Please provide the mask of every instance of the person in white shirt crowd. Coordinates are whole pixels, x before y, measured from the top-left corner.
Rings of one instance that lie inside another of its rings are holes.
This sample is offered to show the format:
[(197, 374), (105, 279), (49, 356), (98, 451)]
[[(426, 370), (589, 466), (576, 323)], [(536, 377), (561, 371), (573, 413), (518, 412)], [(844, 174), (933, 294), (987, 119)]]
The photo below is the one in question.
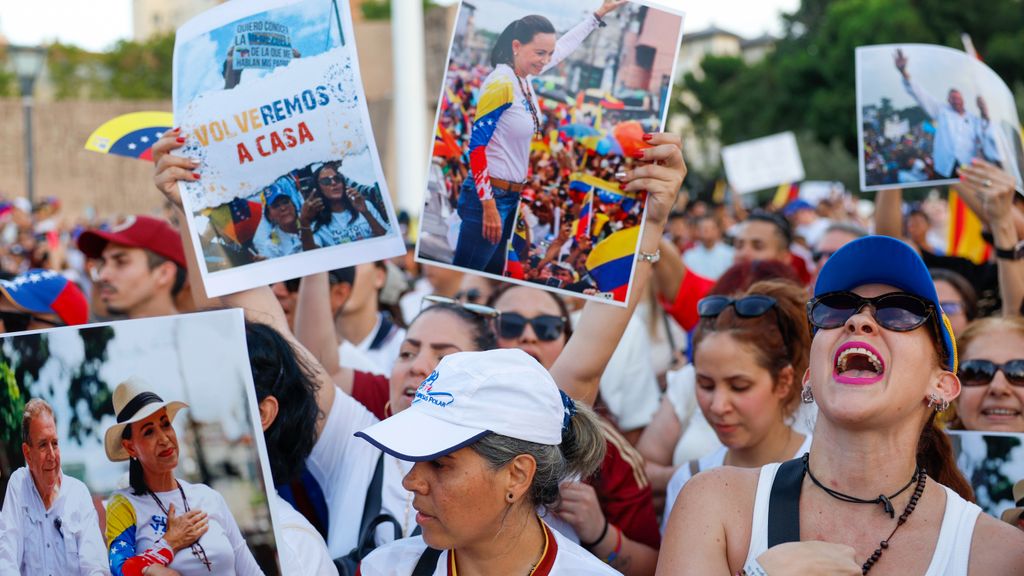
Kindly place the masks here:
[(559, 574), (616, 574), (615, 570), (551, 528), (539, 517), (537, 509), (553, 507), (559, 498), (559, 483), (569, 478), (590, 476), (597, 468), (604, 454), (605, 442), (594, 413), (560, 391), (547, 370), (531, 356), (517, 349), (455, 353), (445, 357), (418, 388), (411, 407), (356, 434), (394, 457), (415, 463), (402, 484), (414, 494), (413, 507), (424, 535), (393, 542), (374, 551), (361, 564), (360, 573), (365, 576), (409, 574), (418, 564), (434, 568), (424, 573), (435, 575), (465, 573), (554, 575)]
[(422, 308), (423, 297), (430, 294), (454, 299), (460, 291), (464, 273), (445, 267), (423, 264), (422, 267), (423, 277), (417, 280), (413, 289), (400, 298), (400, 307), (404, 324), (409, 325)]
[[(383, 262), (366, 263), (340, 271), (335, 276), (340, 280), (334, 284), (339, 287), (334, 290), (331, 310), (338, 339), (340, 360), (345, 367), (381, 375), (389, 374), (398, 355), (399, 348), (405, 336), (405, 330), (389, 312), (381, 309), (379, 294), (384, 289), (388, 276), (388, 270)], [(340, 287), (347, 282), (351, 288), (344, 299), (338, 298)]]
[(701, 320), (694, 338), (697, 404), (723, 445), (713, 452), (678, 468), (667, 485), (663, 531), (678, 494), (690, 479), (700, 471), (724, 465), (752, 468), (797, 457), (809, 450), (811, 439), (793, 429), (791, 422), (800, 404), (798, 378), (806, 371), (810, 340), (806, 329), (805, 292), (798, 284), (782, 280), (771, 280), (755, 283), (741, 297), (709, 296), (697, 303)]
[(717, 221), (709, 214), (696, 219), (696, 235), (698, 242), (683, 254), (683, 260), (687, 268), (700, 275), (712, 280), (716, 280), (733, 264), (734, 254), (734, 249), (722, 241), (722, 232)]
[(136, 377), (120, 383), (114, 390), (113, 403), (116, 423), (105, 431), (104, 445), (107, 458), (113, 462), (129, 461), (129, 488), (114, 491), (107, 502), (106, 542), (110, 569), (115, 576), (133, 576), (144, 573), (152, 566), (170, 567), (182, 576), (193, 576), (224, 573), (246, 576), (263, 574), (245, 540), (223, 496), (206, 485), (189, 483), (174, 476), (179, 462), (178, 439), (171, 421), (188, 404), (178, 401), (166, 402), (143, 381)]
[(89, 490), (83, 482), (62, 473), (58, 434), (53, 410), (44, 400), (36, 398), (26, 403), (22, 419), (22, 451), (26, 464), (11, 474), (0, 514), (0, 574), (27, 574), (44, 576), (69, 575), (96, 576), (109, 574), (98, 518)]

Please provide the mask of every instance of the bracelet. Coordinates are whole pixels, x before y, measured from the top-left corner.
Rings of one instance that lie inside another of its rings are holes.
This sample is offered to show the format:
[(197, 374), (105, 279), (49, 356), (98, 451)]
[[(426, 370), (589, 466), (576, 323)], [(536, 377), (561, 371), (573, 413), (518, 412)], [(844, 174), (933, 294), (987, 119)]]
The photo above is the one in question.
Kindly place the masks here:
[(654, 264), (660, 261), (661, 256), (660, 253), (660, 247), (652, 253), (646, 253), (641, 250), (637, 252), (641, 261), (651, 263), (649, 264)]
[(622, 547), (622, 533), (621, 528), (616, 526), (617, 536), (616, 545), (613, 551), (611, 552), (606, 560), (606, 564), (610, 564), (620, 555)]
[(604, 526), (602, 531), (600, 535), (596, 540), (591, 543), (585, 543), (581, 541), (580, 544), (583, 548), (588, 549), (592, 548), (600, 543), (604, 539), (607, 534), (609, 527), (609, 522), (606, 516)]

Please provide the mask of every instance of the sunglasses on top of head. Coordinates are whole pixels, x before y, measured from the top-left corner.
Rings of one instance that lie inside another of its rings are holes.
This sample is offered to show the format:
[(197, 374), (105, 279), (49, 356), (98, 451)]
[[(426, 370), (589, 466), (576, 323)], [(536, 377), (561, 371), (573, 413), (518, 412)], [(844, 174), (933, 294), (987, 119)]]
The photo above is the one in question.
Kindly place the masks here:
[(422, 298), (421, 311), (438, 304), (461, 308), (476, 315), (490, 319), (497, 319), (503, 315), (500, 311), (492, 307), (452, 298), (434, 295), (427, 295)]
[(515, 339), (520, 338), (529, 324), (537, 338), (542, 341), (550, 342), (558, 339), (564, 332), (566, 324), (566, 318), (552, 315), (540, 315), (532, 318), (528, 318), (520, 314), (512, 312), (504, 312), (501, 317), (499, 323), (499, 334), (502, 339)]
[(977, 387), (989, 385), (998, 371), (1002, 371), (1007, 381), (1013, 386), (1024, 387), (1024, 359), (1011, 359), (1001, 364), (986, 359), (973, 359), (962, 362), (958, 371), (958, 376), (962, 385), (966, 387)]
[(873, 317), (880, 326), (888, 330), (902, 332), (910, 331), (922, 325), (933, 317), (938, 318), (933, 304), (915, 295), (904, 292), (889, 293), (871, 298), (866, 298), (852, 292), (841, 291), (823, 294), (810, 300), (807, 305), (807, 314), (809, 323), (816, 328), (823, 329), (839, 328), (866, 306), (870, 306)]
[(753, 318), (763, 315), (776, 306), (777, 302), (773, 297), (762, 295), (753, 295), (735, 299), (724, 296), (715, 295), (703, 298), (698, 303), (698, 313), (701, 318), (714, 318), (718, 316), (727, 308), (732, 306), (738, 316), (745, 318)]

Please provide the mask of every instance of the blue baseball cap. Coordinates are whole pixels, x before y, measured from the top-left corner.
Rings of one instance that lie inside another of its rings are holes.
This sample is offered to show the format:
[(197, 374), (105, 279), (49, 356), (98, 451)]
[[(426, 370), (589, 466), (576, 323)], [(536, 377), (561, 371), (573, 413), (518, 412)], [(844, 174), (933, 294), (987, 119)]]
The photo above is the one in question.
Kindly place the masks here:
[(783, 209), (783, 215), (788, 218), (793, 217), (798, 212), (802, 210), (814, 210), (814, 206), (805, 200), (801, 199), (796, 199), (789, 202)]
[(293, 183), (289, 177), (279, 179), (265, 188), (263, 193), (264, 197), (264, 210), (266, 211), (269, 207), (273, 205), (276, 200), (283, 196), (289, 198), (298, 209), (298, 204), (295, 199), (297, 192)]
[(947, 358), (947, 369), (956, 373), (958, 362), (955, 339), (949, 320), (942, 312), (932, 278), (924, 262), (915, 250), (903, 241), (887, 236), (869, 235), (847, 243), (829, 258), (820, 271), (814, 290), (815, 297), (832, 292), (847, 291), (866, 284), (880, 284), (891, 285), (932, 303), (940, 317), (938, 324)]

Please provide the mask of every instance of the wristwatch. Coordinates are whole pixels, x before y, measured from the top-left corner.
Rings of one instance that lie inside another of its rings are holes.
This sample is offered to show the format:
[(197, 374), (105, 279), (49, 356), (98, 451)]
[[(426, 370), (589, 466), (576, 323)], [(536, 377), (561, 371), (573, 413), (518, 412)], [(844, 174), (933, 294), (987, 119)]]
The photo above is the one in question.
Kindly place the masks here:
[(1011, 261), (1024, 260), (1024, 241), (1021, 241), (1012, 248), (1008, 249), (999, 248), (997, 245), (995, 248), (995, 253), (997, 258)]

